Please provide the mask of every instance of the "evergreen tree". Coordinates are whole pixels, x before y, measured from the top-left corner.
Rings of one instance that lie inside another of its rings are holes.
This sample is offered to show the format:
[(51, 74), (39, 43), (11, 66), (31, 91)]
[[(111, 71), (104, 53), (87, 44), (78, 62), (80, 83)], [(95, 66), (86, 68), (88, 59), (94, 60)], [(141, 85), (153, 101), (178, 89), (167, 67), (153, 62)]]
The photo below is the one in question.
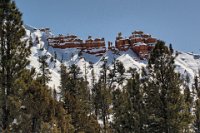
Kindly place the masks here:
[(97, 89), (99, 89), (99, 96), (96, 96), (100, 98), (99, 101), (100, 101), (99, 106), (99, 116), (100, 118), (103, 122), (104, 127), (104, 131), (105, 133), (108, 132), (108, 131), (110, 127), (108, 126), (110, 126), (108, 122), (109, 116), (111, 112), (110, 111), (110, 107), (112, 102), (111, 95), (111, 88), (108, 88), (106, 84), (102, 81), (100, 80), (98, 84), (99, 84)]
[(33, 45), (33, 40), (30, 32), (29, 44), (30, 47), (34, 46)]
[(54, 57), (56, 63), (57, 58), (57, 54), (55, 50), (54, 53)]
[(122, 37), (122, 33), (120, 31), (118, 34), (118, 37)]
[(61, 96), (61, 100), (64, 101), (66, 100), (64, 100), (65, 98), (66, 93), (67, 89), (66, 91), (67, 84), (69, 80), (69, 73), (67, 73), (66, 65), (65, 67), (64, 64), (61, 64), (60, 69), (60, 80), (61, 78), (60, 83), (60, 88), (61, 94), (60, 92)]
[(14, 94), (15, 88), (14, 84), (15, 80), (19, 77), (24, 69), (28, 64), (30, 62), (26, 59), (30, 54), (30, 49), (28, 45), (27, 45), (28, 40), (24, 41), (20, 39), (25, 36), (25, 31), (23, 27), (23, 23), (21, 19), (22, 14), (19, 11), (16, 6), (14, 2), (12, 2), (9, 0), (1, 0), (0, 3), (0, 57), (0, 80), (1, 78), (0, 84), (1, 94), (0, 99), (1, 117), (0, 124), (1, 122), (0, 128), (4, 131), (8, 131), (10, 126), (14, 119), (14, 116), (11, 116), (10, 111), (10, 99)]
[[(79, 132), (81, 131), (86, 132), (98, 132), (100, 131), (100, 127), (97, 121), (97, 118), (93, 115), (90, 113), (92, 112), (91, 109), (92, 108), (90, 102), (90, 94), (89, 90), (87, 86), (87, 81), (84, 81), (82, 78), (77, 85), (78, 93), (76, 96), (76, 107), (74, 111), (74, 115), (75, 115), (74, 119), (76, 122), (76, 131)], [(78, 118), (77, 116), (78, 114)]]
[(94, 67), (91, 72), (92, 78), (92, 84), (93, 88), (96, 82), (95, 74), (94, 71)]
[(113, 64), (113, 68), (111, 69), (109, 69), (108, 80), (109, 78), (109, 88), (113, 87), (113, 84), (116, 83), (119, 85), (122, 85), (124, 80), (125, 80), (124, 73), (125, 73), (125, 69), (123, 63), (118, 60), (114, 59), (113, 63), (111, 64)]
[(156, 59), (163, 55), (164, 54), (170, 54), (170, 51), (169, 51), (167, 46), (165, 46), (165, 42), (160, 40), (158, 40), (156, 45), (155, 46), (155, 47), (152, 52), (151, 52), (149, 61), (148, 62), (149, 67), (152, 65), (150, 64), (155, 64)]
[(80, 78), (80, 67), (79, 69), (76, 65), (72, 65), (69, 69), (69, 72), (66, 71), (66, 67), (63, 65), (61, 65), (61, 100), (63, 103), (65, 110), (71, 115), (72, 119), (72, 123), (75, 128), (75, 132), (98, 132), (100, 131), (100, 127), (95, 117), (91, 113), (90, 94), (89, 90), (87, 86), (88, 83), (82, 78)]
[[(103, 63), (101, 67), (101, 72), (100, 70), (101, 75), (99, 81), (93, 85), (92, 90), (92, 96), (93, 106), (95, 114), (95, 116), (102, 120), (104, 128), (103, 127), (103, 132), (109, 132), (110, 128), (109, 126), (110, 126), (108, 122), (110, 112), (111, 100), (111, 92), (112, 88), (109, 87), (111, 82), (114, 82), (114, 77), (113, 80), (107, 78), (108, 74), (107, 59), (104, 58), (101, 60)], [(110, 78), (111, 78), (111, 74), (110, 73)], [(113, 72), (115, 71), (114, 69)]]
[[(144, 133), (146, 129), (145, 130), (146, 122), (146, 114), (145, 101), (144, 94), (145, 96), (144, 87), (143, 87), (140, 79), (140, 75), (135, 71), (136, 72), (131, 72), (135, 74), (132, 75), (132, 77), (128, 82), (126, 87), (128, 95), (128, 101), (131, 106), (130, 109), (130, 111), (132, 115), (132, 117), (128, 119), (134, 119), (130, 121), (133, 121), (134, 123), (133, 122), (134, 129), (132, 129), (133, 132), (142, 133)], [(130, 128), (131, 130), (131, 127)]]
[(101, 76), (98, 82), (94, 87), (92, 91), (93, 91), (94, 96), (93, 98), (93, 102), (95, 106), (95, 112), (96, 116), (100, 118), (103, 122), (104, 127), (103, 131), (106, 132), (108, 132), (110, 129), (108, 122), (110, 111), (111, 102), (112, 98), (111, 99), (111, 94), (112, 86), (110, 89), (109, 84), (108, 76), (107, 72), (108, 73), (107, 59), (103, 58), (102, 60), (103, 64), (102, 63), (100, 74), (101, 72)]
[(113, 84), (113, 83), (117, 81), (116, 78), (116, 72), (117, 74), (116, 70), (117, 72), (116, 68), (117, 70), (116, 65), (116, 60), (115, 57), (112, 63), (113, 67), (113, 69), (109, 70), (108, 79), (109, 77), (109, 88), (111, 88)]
[[(154, 133), (159, 132), (171, 133), (184, 132), (185, 127), (188, 127), (191, 122), (191, 114), (187, 113), (186, 111), (186, 107), (184, 99), (184, 95), (181, 92), (181, 87), (183, 84), (180, 78), (180, 74), (179, 74), (175, 72), (174, 57), (171, 56), (165, 47), (163, 43), (162, 44), (157, 44), (156, 46), (157, 50), (153, 50), (155, 51), (150, 55), (153, 55), (153, 59), (149, 59), (155, 64), (151, 64), (149, 68), (149, 75), (148, 82), (146, 82), (147, 86), (146, 93), (146, 100), (148, 111), (148, 125), (147, 132), (152, 132)], [(187, 121), (185, 120), (189, 120), (189, 122)]]
[(103, 57), (101, 61), (103, 62), (102, 66), (100, 67), (102, 68), (100, 72), (101, 73), (101, 77), (100, 77), (105, 85), (106, 83), (107, 85), (107, 74), (108, 68), (107, 63), (107, 59)]
[(185, 132), (190, 132), (192, 128), (191, 123), (192, 120), (193, 122), (194, 118), (191, 114), (192, 114), (192, 109), (194, 105), (193, 97), (192, 93), (190, 89), (191, 89), (189, 83), (190, 85), (190, 78), (188, 74), (184, 77), (183, 82), (184, 96), (185, 108), (183, 109), (185, 109), (184, 113), (185, 111), (185, 116), (191, 116), (189, 117), (185, 117), (187, 118), (183, 120), (185, 123), (186, 124), (183, 130)]
[(134, 123), (131, 115), (133, 114), (130, 110), (131, 106), (129, 101), (128, 100), (128, 93), (124, 90), (117, 89), (113, 91), (112, 96), (113, 96), (112, 101), (113, 106), (112, 110), (113, 116), (112, 126), (113, 132), (123, 133), (124, 132), (128, 133), (132, 131), (134, 127), (133, 124)]
[(173, 54), (174, 52), (172, 45), (171, 43), (169, 46), (170, 53)]
[(75, 82), (69, 72), (67, 72), (66, 68), (62, 63), (60, 69), (61, 69), (60, 73), (61, 77), (60, 85), (61, 93), (61, 100), (63, 103), (65, 109), (70, 113), (74, 112), (73, 111), (73, 107), (75, 106), (75, 97), (77, 93), (76, 94), (77, 87), (76, 89), (76, 84), (73, 82)]
[(50, 74), (51, 74), (48, 67), (49, 67), (47, 62), (46, 62), (48, 58), (46, 55), (42, 55), (44, 56), (40, 56), (38, 62), (39, 60), (40, 65), (41, 63), (40, 68), (40, 72), (38, 76), (38, 80), (40, 81), (43, 86), (45, 86), (51, 79)]
[(34, 79), (35, 74), (26, 70), (23, 74), (15, 83), (16, 88), (18, 88), (18, 97), (17, 97), (20, 102), (12, 105), (19, 106), (18, 110), (11, 111), (15, 116), (16, 124), (15, 122), (12, 126), (12, 131), (15, 132), (28, 132), (26, 131), (35, 132), (52, 132), (52, 133), (56, 131), (62, 133), (60, 132), (65, 132), (69, 133), (73, 132), (74, 128), (73, 127), (70, 123), (71, 123), (71, 119), (69, 115), (67, 115), (63, 108), (63, 106), (53, 98), (51, 92), (47, 87), (48, 86), (43, 86), (41, 83)]
[(200, 133), (200, 90), (199, 81), (199, 77), (197, 76), (195, 76), (194, 80), (194, 84), (193, 88), (194, 86), (194, 91), (197, 98), (196, 97), (195, 104), (195, 108), (194, 113), (195, 111), (194, 115), (195, 114), (194, 126), (194, 130), (196, 133)]
[(116, 64), (118, 76), (117, 77), (117, 83), (120, 85), (122, 85), (125, 79), (124, 75), (125, 71), (125, 69), (123, 63), (119, 61), (117, 61)]
[(125, 91), (121, 91), (118, 89), (112, 93), (114, 98), (113, 101), (113, 110), (114, 114), (113, 123), (114, 127), (113, 127), (115, 131), (121, 133), (125, 132), (130, 133), (144, 133), (145, 131), (146, 117), (145, 112), (144, 95), (144, 91), (141, 85), (142, 85), (140, 80), (139, 75), (134, 69), (131, 73), (133, 74), (131, 78), (132, 79), (129, 79), (127, 84), (125, 87)]

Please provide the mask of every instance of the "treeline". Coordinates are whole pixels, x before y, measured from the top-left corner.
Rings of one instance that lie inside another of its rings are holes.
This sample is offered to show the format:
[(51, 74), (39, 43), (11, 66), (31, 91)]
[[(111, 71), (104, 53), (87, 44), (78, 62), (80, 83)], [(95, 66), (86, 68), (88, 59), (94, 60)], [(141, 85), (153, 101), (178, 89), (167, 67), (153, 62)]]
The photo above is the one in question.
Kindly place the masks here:
[[(25, 35), (25, 32), (21, 18), (22, 14), (17, 9), (15, 3), (9, 0), (1, 0), (0, 7), (0, 93), (0, 132), (33, 133), (185, 133), (200, 132), (200, 93), (199, 74), (191, 81), (189, 75), (183, 76), (175, 71), (175, 67), (174, 60), (176, 56), (173, 52), (172, 45), (168, 48), (163, 41), (159, 40), (151, 54), (147, 67), (142, 69), (140, 73), (135, 69), (126, 70), (121, 62), (117, 60), (113, 60), (113, 67), (109, 69), (106, 58), (102, 58), (102, 65), (99, 79), (97, 81), (94, 69), (92, 71), (92, 85), (90, 88), (87, 81), (88, 78), (85, 69), (85, 74), (80, 72), (80, 68), (75, 65), (71, 65), (68, 69), (62, 63), (60, 67), (60, 73), (61, 79), (59, 88), (50, 88), (47, 85), (51, 78), (46, 56), (41, 56), (38, 60), (40, 64), (40, 73), (36, 73), (35, 69), (26, 69), (30, 61), (26, 58), (31, 54), (30, 49), (32, 45), (32, 39), (22, 40)], [(125, 73), (130, 75), (130, 79), (126, 79)], [(193, 81), (193, 85), (189, 84)], [(61, 90), (58, 92), (55, 90)]]

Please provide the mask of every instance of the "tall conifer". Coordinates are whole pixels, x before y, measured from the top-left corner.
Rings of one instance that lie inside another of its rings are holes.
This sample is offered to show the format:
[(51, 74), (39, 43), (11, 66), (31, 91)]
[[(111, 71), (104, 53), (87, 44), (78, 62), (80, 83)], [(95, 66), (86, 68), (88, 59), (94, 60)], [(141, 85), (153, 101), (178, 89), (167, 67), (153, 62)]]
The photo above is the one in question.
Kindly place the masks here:
[(1, 129), (5, 130), (7, 131), (10, 125), (13, 121), (15, 117), (11, 117), (10, 112), (10, 108), (9, 99), (12, 95), (16, 95), (14, 93), (16, 88), (15, 88), (14, 84), (15, 80), (19, 77), (21, 73), (28, 64), (30, 62), (26, 59), (30, 54), (30, 50), (27, 41), (23, 41), (22, 39), (25, 35), (25, 32), (21, 18), (22, 15), (17, 8), (14, 2), (9, 0), (1, 0), (0, 3), (0, 75), (1, 79), (0, 83), (1, 95), (1, 114)]
[(39, 60), (40, 66), (40, 73), (38, 75), (38, 79), (41, 83), (43, 86), (47, 85), (47, 84), (51, 79), (51, 75), (50, 77), (51, 72), (49, 70), (49, 66), (47, 62), (48, 57), (45, 55), (41, 56), (40, 55), (38, 62)]
[(194, 113), (195, 111), (194, 115), (195, 113), (194, 128), (194, 129), (196, 133), (200, 133), (200, 87), (199, 83), (200, 85), (199, 80), (199, 76), (195, 76), (194, 80), (194, 84), (193, 89), (194, 87), (194, 93), (196, 96), (195, 104), (195, 108)]
[[(191, 122), (191, 118), (191, 114), (187, 113), (186, 105), (184, 99), (184, 95), (185, 94), (181, 93), (183, 84), (180, 77), (180, 74), (175, 72), (174, 58), (170, 53), (167, 47), (165, 47), (164, 43), (158, 43), (155, 48), (156, 48), (151, 55), (153, 56), (150, 59), (151, 63), (149, 67), (149, 79), (148, 79), (146, 92), (147, 96), (146, 100), (148, 111), (148, 132), (161, 133), (159, 132), (171, 133), (184, 132), (185, 127), (188, 127)], [(185, 122), (187, 121), (185, 120), (190, 120), (190, 121)]]

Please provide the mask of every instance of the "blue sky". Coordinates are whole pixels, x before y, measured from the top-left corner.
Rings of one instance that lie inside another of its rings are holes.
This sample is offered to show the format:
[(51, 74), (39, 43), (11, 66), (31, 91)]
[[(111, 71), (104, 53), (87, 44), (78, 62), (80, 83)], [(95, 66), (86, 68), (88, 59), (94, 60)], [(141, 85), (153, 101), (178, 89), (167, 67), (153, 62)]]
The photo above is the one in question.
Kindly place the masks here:
[(94, 37), (104, 37), (108, 41), (114, 41), (116, 36), (118, 32), (122, 32), (123, 35), (127, 37), (135, 30), (142, 30), (146, 33), (148, 33), (157, 38), (165, 41), (168, 43), (172, 43), (173, 47), (178, 50), (191, 52), (200, 53), (200, 0), (15, 0), (18, 7), (23, 14), (23, 19), (26, 24), (31, 25), (38, 28), (43, 27), (49, 27), (54, 34), (66, 34), (68, 33), (77, 35), (84, 39), (90, 35)]

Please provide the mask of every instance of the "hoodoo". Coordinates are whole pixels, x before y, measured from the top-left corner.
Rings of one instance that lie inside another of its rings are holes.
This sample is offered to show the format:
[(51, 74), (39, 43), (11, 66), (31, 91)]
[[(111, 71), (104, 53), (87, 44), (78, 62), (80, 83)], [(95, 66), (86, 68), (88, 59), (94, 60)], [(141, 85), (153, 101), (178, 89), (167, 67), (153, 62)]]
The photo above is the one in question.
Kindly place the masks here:
[[(98, 56), (99, 56), (103, 55), (106, 51), (107, 50), (105, 40), (104, 38), (96, 38), (94, 39), (90, 36), (85, 40), (80, 39), (78, 36), (74, 35), (60, 35), (56, 36), (53, 36), (48, 38), (48, 44), (54, 48), (66, 49), (67, 48), (76, 48), (86, 52), (86, 53), (91, 54)], [(149, 54), (152, 50), (157, 42), (157, 39), (152, 37), (148, 34), (146, 34), (142, 31), (135, 31), (128, 37), (130, 38), (126, 38), (122, 37), (122, 33), (118, 33), (118, 35), (116, 38), (115, 42), (115, 46), (112, 45), (112, 42), (109, 41), (108, 44), (108, 49), (111, 50), (128, 51), (126, 50), (131, 49), (142, 59), (144, 59), (149, 57)]]

